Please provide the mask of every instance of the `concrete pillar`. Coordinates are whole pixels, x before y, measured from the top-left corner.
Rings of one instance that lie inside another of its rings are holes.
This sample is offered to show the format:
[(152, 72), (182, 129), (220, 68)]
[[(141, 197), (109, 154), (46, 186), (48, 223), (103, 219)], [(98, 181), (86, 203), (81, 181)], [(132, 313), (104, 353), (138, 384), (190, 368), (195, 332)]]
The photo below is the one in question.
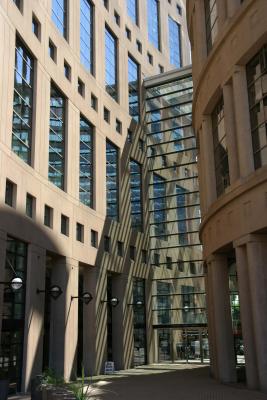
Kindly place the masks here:
[[(83, 360), (85, 372), (85, 376), (91, 376), (95, 374), (101, 372), (96, 370), (96, 365), (97, 351), (99, 351), (106, 347), (103, 344), (103, 337), (102, 340), (101, 345), (98, 350), (96, 346), (97, 340), (97, 311), (100, 299), (97, 293), (97, 284), (99, 271), (97, 268), (89, 267), (85, 267), (83, 271), (84, 285), (84, 292), (89, 292), (93, 295), (93, 300), (87, 305), (83, 305)], [(99, 329), (102, 333), (106, 332), (104, 327), (106, 327), (106, 319), (105, 324)]]
[(267, 392), (267, 360), (266, 356), (267, 352), (267, 321), (265, 317), (267, 306), (267, 291), (266, 287), (267, 277), (266, 261), (267, 257), (267, 239), (266, 235), (254, 235), (247, 244), (247, 249), (248, 269), (251, 292), (251, 304), (253, 316), (253, 325), (257, 356), (257, 360), (260, 390)]
[(191, 23), (191, 25), (193, 21), (193, 43), (196, 43), (195, 50), (196, 50), (194, 60), (193, 66), (193, 70), (200, 71), (203, 65), (206, 60), (207, 54), (206, 36), (205, 23), (205, 15), (204, 2), (196, 1), (195, 4), (195, 10), (192, 18), (194, 19)]
[(78, 261), (70, 258), (60, 257), (54, 264), (52, 270), (52, 284), (60, 285), (63, 291), (62, 295), (56, 300), (51, 299), (51, 334), (50, 357), (50, 364), (51, 366), (59, 376), (63, 376), (65, 380), (75, 377), (76, 373), (77, 330), (78, 326), (78, 302), (74, 300), (71, 302), (71, 296), (78, 296), (78, 276), (79, 272), (78, 265)]
[(233, 74), (233, 91), (234, 99), (235, 117), (236, 133), (239, 165), (240, 177), (245, 177), (254, 171), (254, 162), (253, 153), (251, 132), (249, 110), (248, 96), (247, 87), (246, 72), (245, 67), (237, 66)]
[[(5, 271), (6, 253), (6, 244), (7, 236), (6, 232), (2, 231), (0, 231), (0, 281), (5, 281)], [(3, 301), (4, 285), (0, 285), (0, 344), (1, 342), (2, 320), (3, 310)]]
[(227, 0), (226, 2), (227, 10), (227, 14), (228, 18), (232, 18), (240, 6), (240, 0)]
[(31, 378), (42, 372), (43, 341), (43, 337), (42, 333), (43, 327), (44, 303), (45, 297), (44, 293), (37, 294), (37, 289), (44, 289), (45, 285), (46, 252), (46, 250), (33, 244), (28, 245), (27, 268), (26, 296), (25, 303), (24, 351), (23, 358), (23, 365), (22, 388), (24, 392), (28, 391), (30, 387)]
[(219, 31), (221, 31), (226, 20), (227, 16), (226, 1), (224, 0), (216, 0), (217, 11), (218, 17), (218, 23)]
[[(219, 380), (224, 383), (235, 382), (236, 380), (236, 366), (234, 348), (231, 313), (230, 306), (229, 284), (228, 267), (227, 256), (222, 254), (214, 254), (208, 259), (209, 267), (209, 275), (211, 278), (211, 283), (210, 281), (213, 304), (213, 313), (212, 318), (214, 322), (214, 329), (217, 364), (217, 375)], [(210, 341), (214, 340), (211, 336)]]
[(202, 154), (201, 159), (203, 162), (203, 170), (205, 177), (206, 205), (208, 209), (211, 204), (215, 201), (217, 197), (216, 190), (215, 166), (214, 157), (214, 152), (213, 141), (211, 116), (205, 116), (202, 122), (202, 134), (200, 137), (200, 151)]
[(255, 344), (254, 331), (252, 322), (253, 320), (251, 300), (251, 290), (249, 282), (248, 271), (247, 254), (245, 246), (239, 246), (235, 248), (236, 256), (236, 260), (239, 292), (240, 304), (241, 318), (242, 332), (244, 343), (244, 347), (246, 368), (246, 372), (247, 386), (252, 389), (257, 389), (259, 385), (258, 376), (257, 360)]
[(224, 107), (226, 139), (228, 150), (228, 158), (229, 166), (230, 180), (231, 184), (236, 181), (239, 177), (238, 153), (237, 151), (236, 136), (235, 117), (234, 112), (233, 89), (231, 84), (227, 84), (223, 86)]

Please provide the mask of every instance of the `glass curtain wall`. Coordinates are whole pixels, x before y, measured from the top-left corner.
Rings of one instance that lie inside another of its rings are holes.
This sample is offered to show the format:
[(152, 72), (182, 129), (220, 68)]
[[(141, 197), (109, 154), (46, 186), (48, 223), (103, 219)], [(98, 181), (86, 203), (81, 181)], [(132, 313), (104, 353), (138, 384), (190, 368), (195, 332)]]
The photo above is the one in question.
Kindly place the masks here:
[(93, 184), (94, 186), (93, 177), (93, 132), (94, 128), (85, 118), (81, 116), (80, 119), (80, 166), (79, 189), (79, 193), (80, 201), (89, 207), (93, 208)]
[(142, 220), (143, 222), (142, 213), (142, 172), (141, 165), (137, 162), (133, 160), (130, 160), (130, 182), (131, 204), (131, 213), (132, 227), (137, 229), (142, 230)]
[[(201, 329), (206, 329), (206, 303), (204, 277), (202, 257), (202, 247), (199, 240), (199, 225), (201, 220), (197, 162), (197, 153), (196, 140), (192, 126), (192, 106), (193, 88), (191, 72), (187, 72), (182, 76), (170, 82), (150, 86), (146, 88), (146, 129), (150, 178), (149, 201), (150, 225), (150, 259), (154, 270), (152, 294), (153, 327), (158, 330), (159, 355), (168, 359), (176, 360), (183, 354), (192, 360), (199, 359), (199, 352)], [(186, 351), (187, 339), (192, 333), (194, 339), (188, 339), (190, 343), (194, 341), (195, 350), (190, 352)], [(183, 352), (177, 353), (183, 347)], [(206, 350), (205, 357), (209, 356)]]
[(88, 0), (80, 0), (80, 56), (81, 62), (85, 68), (93, 74), (93, 16), (94, 11), (92, 3)]
[(67, 39), (67, 0), (52, 0), (52, 19), (56, 26), (63, 36)]
[(119, 189), (118, 178), (119, 174), (118, 165), (118, 159), (119, 153), (118, 149), (115, 145), (108, 141), (106, 143), (106, 186), (107, 208), (107, 217), (117, 220), (119, 219)]
[(53, 85), (51, 85), (50, 110), (50, 120), (49, 143), (49, 168), (48, 177), (51, 182), (58, 187), (64, 191), (64, 181), (65, 159), (65, 114), (66, 102), (65, 98), (59, 90)]
[(16, 275), (23, 280), (24, 284), (20, 290), (14, 291), (8, 286), (4, 287), (2, 324), (1, 331), (0, 362), (0, 371), (1, 377), (8, 378), (14, 390), (19, 392), (21, 388), (21, 375), (23, 367), (23, 352), (24, 334), (25, 312), (25, 300), (27, 272), (27, 244), (10, 237), (7, 238), (6, 261), (3, 281), (8, 282)]
[(12, 150), (24, 161), (29, 164), (31, 163), (31, 153), (32, 131), (32, 120), (33, 98), (34, 61), (33, 57), (21, 42), (18, 38), (16, 41), (15, 60), (14, 88), (13, 111), (12, 136)]
[(105, 28), (105, 80), (106, 90), (113, 99), (117, 101), (118, 99), (118, 73), (117, 68), (118, 70), (117, 61), (117, 39), (107, 26)]

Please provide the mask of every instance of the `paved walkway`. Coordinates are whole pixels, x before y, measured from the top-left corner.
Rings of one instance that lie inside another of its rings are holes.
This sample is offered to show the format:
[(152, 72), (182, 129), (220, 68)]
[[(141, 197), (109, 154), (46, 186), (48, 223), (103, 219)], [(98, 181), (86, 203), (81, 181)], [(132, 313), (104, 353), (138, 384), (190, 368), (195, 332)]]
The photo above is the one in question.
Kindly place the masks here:
[[(267, 395), (259, 392), (247, 390), (243, 384), (227, 385), (223, 385), (214, 380), (209, 377), (209, 368), (207, 367), (192, 365), (157, 365), (153, 365), (119, 372), (111, 376), (93, 377), (95, 382), (88, 392), (91, 400), (267, 400)], [(26, 397), (16, 396), (8, 400), (30, 400), (30, 397)]]

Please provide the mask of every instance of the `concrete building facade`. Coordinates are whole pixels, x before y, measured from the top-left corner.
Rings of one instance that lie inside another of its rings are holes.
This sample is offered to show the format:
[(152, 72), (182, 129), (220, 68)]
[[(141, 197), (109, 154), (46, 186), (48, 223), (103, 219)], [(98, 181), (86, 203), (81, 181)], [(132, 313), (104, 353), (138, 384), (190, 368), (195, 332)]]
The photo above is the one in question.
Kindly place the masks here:
[[(267, 180), (267, 141), (266, 128), (267, 4), (265, 0), (189, 0), (187, 4), (188, 27), (192, 49), (194, 93), (193, 110), (193, 122), (199, 144), (199, 166), (202, 219), (200, 232), (207, 272), (208, 320), (212, 371), (214, 376), (224, 382), (232, 382), (236, 380), (236, 364), (242, 357), (245, 361), (247, 386), (267, 391), (266, 341), (267, 325), (264, 315), (267, 304), (266, 276), (267, 226), (266, 198)], [(231, 285), (235, 286), (235, 293), (232, 297), (229, 292)]]
[[(1, 250), (0, 281), (7, 283), (0, 286), (0, 321), (1, 325), (0, 368), (10, 379), (16, 390), (27, 391), (32, 377), (49, 367), (67, 380), (78, 375), (83, 364), (87, 376), (103, 371), (105, 361), (112, 360), (118, 369), (154, 360), (151, 329), (149, 243), (147, 190), (148, 186), (148, 171), (144, 128), (144, 103), (141, 88), (142, 78), (190, 63), (189, 41), (186, 28), (185, 2), (107, 0), (103, 1), (23, 0), (2, 0), (0, 6), (0, 114), (1, 212), (0, 224)], [(13, 293), (8, 284), (14, 275), (23, 278), (23, 289)], [(56, 300), (52, 295), (55, 286), (60, 286), (61, 294)], [(92, 294), (92, 300), (86, 306), (83, 295)], [(111, 306), (111, 300), (114, 296), (120, 301), (116, 308)], [(135, 305), (141, 299), (141, 308)]]

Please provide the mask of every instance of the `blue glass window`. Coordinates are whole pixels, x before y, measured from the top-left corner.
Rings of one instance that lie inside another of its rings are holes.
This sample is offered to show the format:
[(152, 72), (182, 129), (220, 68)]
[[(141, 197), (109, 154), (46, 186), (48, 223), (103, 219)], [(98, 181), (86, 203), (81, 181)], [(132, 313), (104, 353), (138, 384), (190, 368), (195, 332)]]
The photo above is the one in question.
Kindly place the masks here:
[(150, 42), (158, 49), (160, 49), (159, 30), (159, 4), (158, 0), (148, 0), (147, 2), (148, 28), (148, 37)]
[(81, 202), (88, 206), (92, 208), (93, 206), (93, 131), (93, 127), (86, 119), (81, 116), (80, 119), (80, 167), (79, 190), (79, 197)]
[(53, 85), (51, 85), (50, 110), (50, 120), (49, 143), (49, 169), (48, 176), (50, 181), (55, 185), (60, 188), (64, 190), (65, 149), (65, 108), (66, 102), (65, 98), (59, 90)]
[(131, 18), (135, 24), (138, 24), (138, 13), (137, 4), (137, 0), (127, 0), (127, 10), (128, 14)]
[(131, 56), (128, 56), (128, 79), (129, 101), (129, 113), (132, 117), (134, 119), (138, 122), (139, 120), (139, 114), (140, 110), (139, 101), (140, 101), (139, 96), (139, 65), (133, 60)]
[(155, 236), (164, 236), (166, 233), (166, 224), (164, 223), (166, 220), (166, 179), (155, 173), (153, 173), (153, 189), (154, 213), (153, 211), (154, 216), (155, 230)]
[(106, 26), (105, 31), (105, 80), (106, 90), (114, 100), (118, 100), (117, 69), (117, 39)]
[(118, 196), (119, 192), (118, 183), (118, 148), (114, 145), (111, 142), (107, 141), (106, 146), (106, 187), (107, 209), (107, 216), (113, 219), (118, 220), (118, 213), (119, 209), (118, 204)]
[(176, 185), (176, 192), (177, 212), (177, 222), (178, 226), (179, 244), (182, 245), (188, 244), (187, 225), (187, 220), (186, 222), (187, 217), (186, 208), (186, 189), (178, 185)]
[(170, 59), (170, 63), (174, 65), (179, 68), (182, 66), (181, 59), (181, 50), (180, 29), (180, 25), (169, 16), (169, 43)]
[(22, 45), (18, 39), (16, 43), (15, 60), (14, 88), (13, 111), (12, 138), (12, 150), (24, 161), (30, 165), (31, 160), (31, 148), (32, 126), (33, 87), (34, 67), (34, 59), (23, 45)]
[(58, 29), (65, 38), (67, 38), (67, 0), (52, 0), (52, 19)]
[(93, 6), (89, 0), (80, 0), (80, 58), (81, 62), (87, 70), (93, 73)]
[(135, 161), (134, 160), (130, 160), (130, 180), (131, 202), (131, 213), (132, 227), (139, 228), (137, 229), (142, 229), (142, 184), (141, 165)]

